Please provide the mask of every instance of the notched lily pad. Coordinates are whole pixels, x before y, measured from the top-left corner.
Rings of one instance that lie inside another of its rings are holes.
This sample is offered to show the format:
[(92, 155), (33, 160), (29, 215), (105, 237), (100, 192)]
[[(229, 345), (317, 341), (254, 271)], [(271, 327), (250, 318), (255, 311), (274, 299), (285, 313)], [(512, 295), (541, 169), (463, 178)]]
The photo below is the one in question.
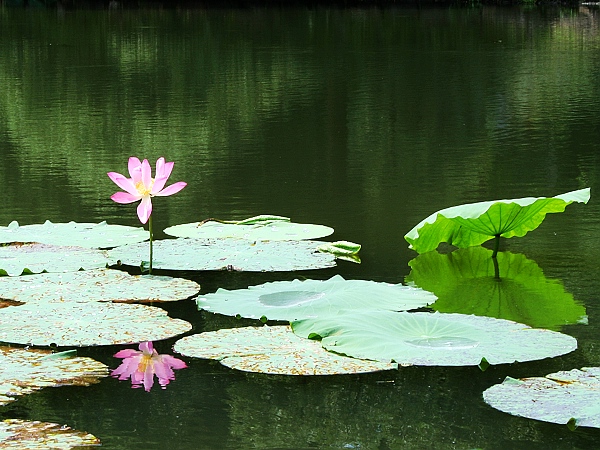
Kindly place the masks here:
[(417, 288), (365, 280), (345, 280), (339, 274), (327, 280), (309, 280), (278, 281), (236, 290), (219, 289), (214, 293), (201, 296), (196, 301), (199, 308), (220, 314), (258, 319), (262, 317), (272, 320), (283, 320), (290, 321), (313, 317), (329, 317), (333, 320), (344, 311), (370, 311), (378, 309), (398, 311), (418, 308), (434, 302), (437, 298), (432, 294)]
[(402, 364), (448, 366), (460, 366), (479, 365), (484, 357), (491, 365), (543, 359), (568, 353), (577, 348), (577, 341), (573, 337), (553, 331), (532, 328), (512, 321), (460, 314), (391, 312), (386, 311), (367, 312), (344, 314), (335, 319), (307, 319), (291, 323), (294, 332), (302, 337), (321, 337), (323, 346), (330, 351), (359, 358), (396, 362)]
[(140, 242), (149, 239), (149, 232), (140, 227), (133, 227), (109, 224), (105, 222), (97, 223), (78, 223), (74, 222), (62, 223), (54, 223), (47, 221), (43, 224), (36, 224), (21, 226), (14, 220), (6, 227), (0, 227), (0, 243), (25, 242), (31, 242), (64, 246), (78, 246), (88, 248), (110, 248), (131, 243)]
[[(178, 270), (227, 270), (265, 272), (276, 271), (289, 271), (327, 268), (336, 266), (334, 254), (318, 252), (315, 248), (323, 242), (305, 240), (299, 241), (250, 241), (243, 239), (193, 239), (181, 238), (154, 241), (153, 269)], [(139, 266), (141, 261), (148, 260), (149, 251), (148, 244), (132, 244), (116, 248), (109, 252), (110, 257), (130, 266)]]
[(74, 430), (67, 426), (54, 423), (35, 421), (26, 421), (18, 419), (7, 419), (0, 422), (0, 448), (5, 449), (61, 449), (65, 450), (90, 446), (101, 446), (100, 440), (94, 436), (88, 433)]
[(0, 341), (27, 345), (46, 346), (53, 344), (60, 346), (85, 346), (125, 344), (165, 339), (187, 332), (192, 328), (191, 324), (185, 321), (168, 317), (166, 311), (160, 308), (137, 304), (111, 303), (31, 303), (19, 306), (0, 309)]
[(174, 350), (186, 356), (199, 358), (219, 360), (224, 366), (243, 371), (287, 375), (323, 375), (361, 373), (397, 369), (397, 364), (363, 360), (341, 356), (325, 351), (318, 342), (300, 338), (293, 333), (289, 326), (228, 328), (184, 337), (175, 343)]
[(201, 287), (191, 280), (152, 275), (134, 276), (122, 271), (107, 269), (97, 269), (97, 270), (62, 273), (48, 273), (23, 277), (0, 277), (0, 295), (3, 299), (26, 303), (33, 302), (52, 302), (56, 301), (77, 303), (99, 301), (128, 302), (161, 302), (176, 301), (188, 298), (198, 293)]
[(600, 428), (600, 367), (587, 367), (580, 370), (563, 371), (539, 377), (516, 379), (508, 377), (501, 383), (488, 388), (483, 394), (484, 401), (494, 408), (513, 415), (533, 419), (560, 424)]
[(99, 268), (103, 268), (116, 262), (109, 257), (107, 251), (73, 246), (60, 246), (36, 243), (27, 244), (13, 244), (0, 247), (0, 275), (17, 276), (30, 273), (55, 272), (72, 272), (82, 269), (86, 270)]
[[(53, 352), (46, 350), (24, 349), (5, 347), (0, 347), (0, 405), (4, 405), (16, 399), (17, 396), (29, 394), (45, 387), (54, 387), (70, 385), (85, 386), (99, 382), (100, 378), (108, 376), (108, 368), (103, 364), (88, 357), (79, 357), (55, 358)], [(2, 441), (0, 433), (0, 448), (3, 448)]]
[(175, 237), (203, 239), (226, 238), (240, 238), (254, 241), (275, 240), (295, 240), (316, 239), (330, 235), (335, 231), (331, 228), (323, 225), (292, 223), (288, 217), (266, 215), (262, 215), (238, 221), (225, 221), (214, 219), (209, 219), (199, 222), (178, 225), (166, 228), (164, 232)]

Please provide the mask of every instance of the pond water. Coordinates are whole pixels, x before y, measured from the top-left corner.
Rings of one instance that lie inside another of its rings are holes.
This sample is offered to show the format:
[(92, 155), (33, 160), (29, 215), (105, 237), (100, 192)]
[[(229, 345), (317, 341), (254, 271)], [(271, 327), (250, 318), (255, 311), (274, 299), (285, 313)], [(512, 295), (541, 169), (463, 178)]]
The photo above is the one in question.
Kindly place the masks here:
[[(593, 448), (600, 438), (597, 429), (577, 429), (511, 416), (490, 408), (482, 400), (482, 391), (507, 377), (541, 376), (555, 371), (600, 365), (600, 312), (598, 272), (600, 268), (600, 208), (595, 189), (600, 183), (600, 14), (597, 9), (523, 8), (423, 8), (357, 9), (299, 8), (96, 10), (42, 10), (0, 7), (0, 225), (75, 221), (139, 226), (133, 205), (118, 205), (109, 199), (116, 189), (105, 172), (126, 172), (128, 156), (176, 161), (171, 180), (189, 182), (180, 194), (155, 201), (154, 224), (159, 239), (165, 227), (209, 218), (238, 219), (261, 214), (284, 215), (297, 222), (325, 224), (336, 229), (332, 239), (362, 243), (361, 264), (340, 261), (336, 268), (295, 273), (256, 273), (220, 272), (175, 274), (200, 282), (203, 293), (296, 278), (329, 278), (337, 273), (347, 278), (403, 283), (411, 271), (409, 263), (416, 255), (402, 237), (418, 222), (436, 210), (469, 202), (531, 196), (551, 196), (591, 186), (591, 201), (552, 215), (528, 236), (504, 241), (500, 250), (524, 255), (540, 268), (548, 282), (559, 283), (586, 312), (589, 324), (545, 324), (579, 339), (579, 350), (562, 357), (527, 363), (493, 366), (484, 372), (476, 367), (405, 367), (398, 371), (352, 376), (296, 377), (249, 374), (228, 369), (214, 362), (184, 358), (189, 365), (166, 389), (147, 392), (111, 378), (91, 387), (49, 388), (0, 408), (0, 417), (55, 422), (95, 434), (107, 449), (277, 449), (330, 448), (353, 449), (446, 448)], [(256, 323), (198, 312), (192, 299), (165, 306), (171, 316), (190, 320), (196, 332)], [(115, 369), (120, 360), (111, 357), (121, 346), (79, 349)], [(155, 343), (160, 352), (170, 352), (174, 339)]]

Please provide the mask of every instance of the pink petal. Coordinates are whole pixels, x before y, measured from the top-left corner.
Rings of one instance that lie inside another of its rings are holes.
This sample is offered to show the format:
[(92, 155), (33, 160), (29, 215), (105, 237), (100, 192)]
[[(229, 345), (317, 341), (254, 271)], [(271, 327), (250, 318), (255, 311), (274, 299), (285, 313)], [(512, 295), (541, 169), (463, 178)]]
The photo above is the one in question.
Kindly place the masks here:
[(160, 355), (162, 359), (163, 363), (167, 364), (168, 366), (173, 368), (176, 369), (180, 369), (187, 368), (187, 366), (185, 362), (181, 360), (170, 355)]
[(111, 199), (116, 202), (122, 204), (127, 204), (132, 203), (141, 199), (141, 195), (133, 195), (126, 192), (117, 192), (111, 196)]
[(146, 369), (144, 373), (144, 376), (143, 381), (144, 387), (147, 392), (150, 391), (153, 385), (154, 381), (154, 373), (153, 366), (152, 364), (148, 364)]
[(144, 353), (149, 356), (151, 356), (152, 355), (154, 350), (153, 345), (154, 344), (150, 341), (146, 341), (148, 342), (143, 342), (139, 344), (139, 349)]
[(141, 181), (143, 184), (145, 189), (149, 191), (151, 189), (152, 183), (151, 168), (149, 164), (147, 159), (144, 159), (141, 166)]
[(140, 221), (143, 224), (147, 223), (152, 211), (152, 205), (150, 196), (144, 196), (141, 201), (137, 208), (137, 213)]
[[(156, 174), (156, 178), (161, 178), (163, 177), (168, 179), (171, 174), (172, 170), (173, 170), (174, 162), (165, 162), (164, 158), (161, 157), (157, 163)], [(159, 166), (159, 161), (161, 161), (162, 159), (162, 161)]]
[(155, 195), (156, 193), (160, 192), (166, 183), (167, 179), (168, 178), (162, 177), (157, 177), (154, 182), (151, 193), (151, 195)]
[(134, 183), (131, 179), (127, 178), (121, 174), (113, 172), (106, 173), (110, 179), (122, 189), (134, 195), (138, 193)]
[(141, 181), (141, 167), (142, 163), (140, 161), (137, 157), (130, 157), (128, 163), (128, 169), (134, 183)]
[(116, 354), (112, 355), (117, 358), (129, 358), (135, 356), (141, 355), (142, 354), (138, 351), (133, 349), (125, 349), (118, 351)]
[(154, 193), (153, 195), (158, 196), (169, 196), (174, 194), (182, 190), (187, 184), (186, 182), (177, 182), (167, 187), (159, 192)]

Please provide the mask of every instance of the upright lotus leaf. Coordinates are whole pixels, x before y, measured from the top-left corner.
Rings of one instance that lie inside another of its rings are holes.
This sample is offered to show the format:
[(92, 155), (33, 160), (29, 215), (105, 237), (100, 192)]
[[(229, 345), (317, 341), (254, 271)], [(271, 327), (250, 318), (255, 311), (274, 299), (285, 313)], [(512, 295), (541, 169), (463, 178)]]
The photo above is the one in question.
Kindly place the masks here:
[(422, 221), (404, 236), (410, 247), (419, 253), (424, 253), (436, 249), (440, 243), (444, 242), (462, 248), (479, 245), (488, 240), (501, 237), (509, 238), (514, 236), (521, 237), (538, 227), (548, 213), (554, 213), (563, 212), (568, 205), (574, 202), (587, 203), (590, 197), (590, 189), (586, 188), (549, 198), (524, 198), (508, 200), (501, 200), (467, 204), (447, 208), (434, 213)]
[(501, 383), (488, 388), (483, 394), (484, 401), (494, 408), (513, 415), (560, 424), (600, 428), (600, 367), (587, 367), (580, 370), (563, 371), (539, 377), (516, 379), (508, 377)]
[(293, 331), (304, 338), (322, 337), (322, 347), (334, 352), (359, 358), (396, 362), (402, 364), (448, 366), (461, 366), (478, 365), (485, 359), (491, 365), (536, 360), (565, 354), (578, 348), (574, 337), (548, 330), (536, 329), (512, 321), (469, 315), (457, 314), (375, 311), (340, 315), (337, 319), (307, 319), (291, 323)]
[(577, 302), (570, 293), (565, 292), (563, 284), (558, 280), (546, 278), (537, 264), (523, 255), (506, 252), (498, 253), (497, 258), (490, 258), (492, 251), (481, 247), (473, 247), (446, 254), (430, 252), (418, 256), (409, 262), (411, 273), (407, 276), (406, 281), (435, 294), (439, 298), (431, 307), (438, 312), (472, 314), (511, 320), (539, 328), (557, 329), (566, 324), (583, 323), (586, 318), (586, 311), (583, 305)]
[(289, 218), (278, 216), (271, 216), (263, 215), (239, 221), (223, 221), (215, 219), (208, 219), (204, 221), (173, 226), (166, 228), (164, 232), (175, 237), (204, 239), (225, 238), (240, 238), (254, 241), (275, 240), (296, 240), (315, 239), (331, 235), (335, 231), (331, 228), (323, 225), (313, 224), (303, 224), (290, 222)]
[(47, 221), (43, 224), (36, 224), (21, 226), (14, 220), (6, 227), (0, 227), (0, 243), (25, 242), (33, 242), (52, 245), (71, 246), (78, 246), (88, 248), (109, 248), (132, 243), (141, 242), (149, 238), (149, 233), (142, 228), (108, 224), (104, 221), (99, 223), (77, 223), (72, 221), (67, 223), (54, 223)]
[(86, 346), (126, 344), (164, 339), (185, 333), (192, 328), (191, 324), (185, 321), (168, 317), (166, 311), (160, 308), (137, 304), (92, 302), (88, 303), (58, 303), (33, 303), (0, 309), (0, 341), (26, 345), (47, 346), (52, 345), (81, 347)]
[(380, 309), (396, 311), (413, 309), (425, 306), (435, 301), (436, 297), (430, 293), (417, 288), (408, 287), (400, 284), (392, 284), (363, 280), (346, 280), (338, 274), (327, 280), (300, 280), (272, 282), (250, 287), (246, 289), (228, 290), (220, 288), (214, 293), (200, 296), (196, 301), (199, 308), (221, 314), (258, 319), (264, 317), (271, 320), (281, 320), (290, 321), (313, 317), (328, 318), (334, 319), (344, 311), (370, 311)]
[[(321, 242), (308, 240), (296, 241), (250, 241), (243, 239), (193, 239), (181, 238), (177, 239), (158, 240), (154, 242), (154, 261), (153, 265), (155, 269), (178, 270), (226, 270), (263, 272), (274, 271), (289, 271), (327, 268), (335, 266), (335, 255), (328, 253), (317, 252), (316, 248)], [(132, 244), (113, 249), (109, 253), (110, 257), (127, 265), (139, 266), (140, 262), (147, 259), (147, 246), (138, 244)]]
[[(84, 386), (100, 382), (100, 378), (108, 376), (108, 368), (103, 364), (88, 357), (70, 357), (56, 358), (52, 352), (48, 350), (25, 349), (5, 347), (0, 347), (0, 406), (15, 400), (17, 396), (29, 394), (45, 387), (55, 387), (71, 385)], [(0, 435), (0, 448), (2, 448), (2, 440)]]
[(74, 430), (67, 426), (54, 423), (35, 421), (28, 421), (17, 419), (7, 419), (0, 422), (0, 448), (21, 450), (26, 449), (58, 449), (65, 450), (93, 446), (95, 447), (101, 445), (100, 440), (94, 436), (88, 433)]
[(150, 275), (134, 276), (122, 271), (107, 269), (97, 269), (97, 270), (62, 273), (48, 273), (23, 277), (0, 277), (0, 298), (24, 303), (35, 302), (84, 302), (103, 301), (126, 302), (159, 302), (176, 301), (188, 298), (197, 294), (201, 287), (193, 281), (185, 279)]
[(111, 259), (106, 251), (81, 247), (61, 246), (35, 243), (33, 244), (13, 244), (0, 246), (0, 275), (18, 276), (22, 274), (48, 272), (72, 272), (82, 269), (86, 270), (100, 268), (114, 264), (116, 260)]
[(356, 359), (338, 355), (325, 351), (318, 342), (300, 338), (293, 333), (289, 326), (247, 327), (228, 329), (202, 333), (185, 337), (175, 343), (174, 350), (186, 356), (199, 358), (219, 360), (224, 366), (243, 371), (287, 375), (323, 375), (361, 373), (397, 369), (396, 364)]

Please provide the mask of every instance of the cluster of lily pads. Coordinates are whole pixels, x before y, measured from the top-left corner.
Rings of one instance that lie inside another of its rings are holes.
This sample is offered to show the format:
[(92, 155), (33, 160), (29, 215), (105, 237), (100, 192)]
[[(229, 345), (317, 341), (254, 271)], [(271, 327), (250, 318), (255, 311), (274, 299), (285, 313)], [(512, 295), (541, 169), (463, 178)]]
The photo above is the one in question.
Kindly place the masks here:
[[(536, 360), (567, 354), (578, 347), (575, 338), (549, 328), (585, 321), (585, 309), (555, 283), (544, 278), (539, 267), (522, 256), (475, 247), (488, 240), (523, 235), (539, 226), (547, 213), (562, 212), (569, 203), (589, 201), (589, 188), (550, 198), (530, 198), (479, 203), (444, 209), (425, 219), (405, 236), (411, 248), (422, 254), (412, 261), (408, 285), (345, 279), (338, 274), (326, 280), (274, 281), (243, 289), (225, 290), (199, 295), (200, 286), (193, 281), (168, 276), (132, 275), (120, 269), (144, 267), (149, 249), (144, 241), (152, 237), (145, 229), (100, 223), (49, 223), (20, 226), (15, 222), (0, 228), (0, 275), (0, 315), (0, 342), (30, 346), (74, 347), (129, 344), (161, 340), (191, 332), (191, 323), (170, 317), (153, 302), (194, 299), (199, 309), (213, 313), (261, 320), (261, 325), (190, 334), (178, 340), (172, 348), (183, 356), (218, 360), (227, 367), (253, 372), (293, 375), (324, 375), (393, 370), (405, 365), (478, 366)], [(331, 235), (334, 229), (321, 225), (293, 223), (289, 218), (263, 215), (240, 221), (208, 220), (169, 227), (163, 231), (174, 238), (154, 241), (153, 268), (168, 271), (195, 271), (218, 270), (277, 272), (335, 267), (337, 258), (359, 262), (360, 245), (345, 241), (329, 242), (316, 240)], [(108, 368), (92, 360), (65, 353), (0, 347), (0, 403), (43, 386), (94, 382), (108, 374)], [(490, 305), (493, 301), (484, 286), (503, 278), (515, 293), (533, 284), (543, 285), (535, 297), (547, 314), (498, 318)], [(485, 392), (484, 400), (497, 408), (512, 412), (505, 395), (511, 388), (523, 404), (524, 381), (510, 380)], [(573, 408), (553, 421), (592, 426), (593, 407), (582, 416)], [(14, 438), (12, 421), (0, 423), (0, 441)], [(444, 256), (434, 251), (442, 241), (463, 249)], [(582, 374), (573, 379), (590, 381), (598, 372), (584, 368)], [(457, 313), (453, 302), (468, 306), (468, 313)], [(47, 374), (47, 379), (31, 376), (32, 367)], [(548, 420), (519, 410), (520, 415)], [(281, 325), (266, 325), (267, 321), (281, 321)], [(505, 399), (499, 407), (496, 398)]]

